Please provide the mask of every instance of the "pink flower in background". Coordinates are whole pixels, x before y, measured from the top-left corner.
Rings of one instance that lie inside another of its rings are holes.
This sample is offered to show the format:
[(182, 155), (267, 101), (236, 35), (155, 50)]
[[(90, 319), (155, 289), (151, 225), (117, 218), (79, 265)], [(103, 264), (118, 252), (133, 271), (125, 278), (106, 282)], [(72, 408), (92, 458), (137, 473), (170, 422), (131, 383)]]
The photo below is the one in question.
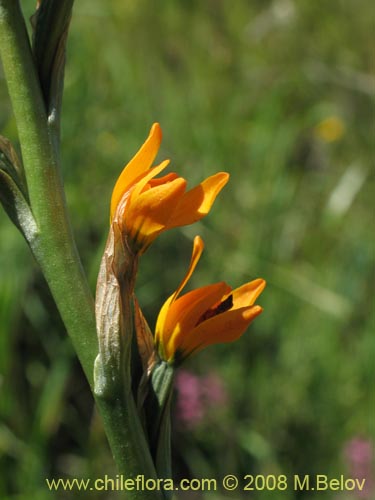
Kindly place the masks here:
[(204, 401), (206, 402), (207, 406), (215, 407), (220, 406), (225, 406), (228, 401), (228, 395), (225, 389), (222, 379), (215, 373), (211, 373), (201, 378), (201, 394)]
[(366, 479), (364, 487), (362, 491), (356, 490), (358, 491), (353, 492), (357, 498), (364, 499), (372, 499), (375, 491), (375, 484), (373, 471), (374, 453), (373, 444), (370, 440), (358, 437), (355, 437), (347, 443), (344, 449), (344, 456), (348, 467), (350, 478)]
[(200, 424), (210, 413), (210, 411), (215, 410), (219, 407), (224, 407), (228, 400), (228, 397), (222, 380), (218, 375), (213, 373), (203, 376), (196, 375), (186, 370), (181, 370), (177, 373), (175, 386), (177, 395), (176, 402), (176, 417), (181, 424), (192, 428)]
[(200, 396), (200, 381), (198, 377), (187, 371), (182, 370), (177, 373), (175, 386), (177, 391), (176, 412), (177, 419), (184, 424), (193, 427), (197, 425), (203, 418), (204, 412)]

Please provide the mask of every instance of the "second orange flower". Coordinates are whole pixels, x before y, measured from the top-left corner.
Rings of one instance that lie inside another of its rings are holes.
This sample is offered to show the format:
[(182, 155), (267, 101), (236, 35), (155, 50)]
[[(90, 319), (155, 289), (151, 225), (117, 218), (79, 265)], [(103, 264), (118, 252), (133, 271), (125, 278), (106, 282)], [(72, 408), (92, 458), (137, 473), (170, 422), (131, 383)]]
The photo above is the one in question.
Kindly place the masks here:
[(213, 344), (231, 342), (237, 340), (245, 331), (254, 318), (262, 312), (262, 307), (254, 303), (265, 287), (266, 283), (263, 279), (256, 279), (233, 290), (224, 281), (198, 288), (180, 296), (181, 292), (190, 278), (198, 262), (203, 250), (203, 242), (198, 235), (194, 240), (192, 256), (188, 270), (176, 291), (167, 299), (159, 313), (156, 325), (155, 342), (161, 359), (173, 364), (178, 364), (191, 355)]

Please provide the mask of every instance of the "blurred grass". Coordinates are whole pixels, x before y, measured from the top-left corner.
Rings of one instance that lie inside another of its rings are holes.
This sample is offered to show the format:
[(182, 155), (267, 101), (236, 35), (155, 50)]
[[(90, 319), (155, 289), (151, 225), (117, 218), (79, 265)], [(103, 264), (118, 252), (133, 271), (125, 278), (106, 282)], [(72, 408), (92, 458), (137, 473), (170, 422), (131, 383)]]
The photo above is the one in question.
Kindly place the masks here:
[[(207, 247), (192, 282), (192, 287), (223, 279), (234, 286), (261, 275), (269, 284), (260, 301), (265, 311), (238, 343), (209, 349), (188, 364), (197, 373), (215, 372), (222, 377), (231, 397), (227, 408), (212, 414), (195, 429), (175, 432), (175, 476), (219, 477), (228, 473), (345, 474), (342, 447), (354, 436), (373, 437), (374, 374), (373, 309), (373, 157), (373, 58), (370, 39), (371, 3), (366, 0), (298, 1), (288, 0), (227, 2), (223, 0), (148, 2), (82, 0), (76, 3), (69, 41), (64, 104), (62, 158), (67, 195), (78, 244), (93, 288), (107, 230), (109, 197), (118, 173), (147, 135), (151, 122), (160, 121), (165, 136), (159, 158), (171, 157), (173, 167), (193, 185), (218, 170), (230, 171), (231, 179), (209, 216), (198, 224), (162, 235), (142, 260), (138, 285), (139, 298), (152, 325), (160, 305), (176, 286), (186, 267), (194, 234), (202, 234)], [(93, 415), (91, 398), (51, 299), (21, 237), (0, 212), (0, 498), (70, 498), (46, 492), (44, 477), (115, 475), (98, 419)], [(0, 72), (0, 132), (16, 141), (16, 131), (3, 76)], [(277, 495), (277, 499), (318, 498), (313, 493), (300, 495), (290, 490)], [(23, 2), (26, 14), (31, 13), (33, 2)], [(274, 492), (263, 492), (261, 499), (276, 498)]]

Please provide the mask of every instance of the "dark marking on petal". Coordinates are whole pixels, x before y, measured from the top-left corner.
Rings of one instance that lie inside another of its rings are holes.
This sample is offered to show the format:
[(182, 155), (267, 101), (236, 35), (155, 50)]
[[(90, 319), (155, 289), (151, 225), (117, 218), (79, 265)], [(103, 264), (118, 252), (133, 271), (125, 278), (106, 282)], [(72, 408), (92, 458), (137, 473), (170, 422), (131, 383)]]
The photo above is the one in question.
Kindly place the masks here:
[(203, 322), (204, 321), (220, 314), (227, 311), (232, 308), (233, 304), (233, 296), (231, 293), (226, 299), (221, 302), (215, 307), (208, 309), (199, 319), (196, 325), (194, 326), (196, 326)]

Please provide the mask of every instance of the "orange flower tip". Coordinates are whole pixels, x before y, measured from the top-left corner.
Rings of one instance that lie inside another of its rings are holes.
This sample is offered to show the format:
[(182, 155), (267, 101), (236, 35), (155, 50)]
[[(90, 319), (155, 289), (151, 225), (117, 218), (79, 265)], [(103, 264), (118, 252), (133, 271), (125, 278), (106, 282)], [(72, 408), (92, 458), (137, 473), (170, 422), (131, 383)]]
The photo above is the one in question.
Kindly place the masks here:
[(149, 138), (152, 138), (160, 144), (162, 140), (162, 130), (159, 123), (157, 122), (155, 122), (150, 129)]
[(247, 309), (243, 312), (243, 318), (248, 321), (250, 321), (259, 315), (263, 312), (263, 308), (260, 306), (258, 304)]
[(162, 138), (162, 132), (159, 123), (154, 123), (151, 128), (148, 136), (146, 140), (130, 161), (125, 165), (115, 184), (112, 194), (110, 210), (110, 218), (112, 219), (118, 204), (124, 192), (128, 191), (131, 187), (151, 166), (158, 152)]
[(223, 182), (227, 183), (229, 181), (230, 175), (229, 173), (225, 172), (219, 172), (218, 175), (222, 176)]
[(266, 282), (265, 280), (261, 278), (257, 278), (247, 283), (238, 289), (246, 288), (249, 292), (255, 292), (255, 296), (254, 300), (260, 295), (266, 286)]
[(204, 247), (204, 243), (202, 239), (199, 235), (196, 235), (194, 238), (193, 247), (200, 250), (201, 251), (203, 251)]
[(261, 292), (262, 291), (263, 291), (267, 284), (265, 280), (261, 278), (257, 278), (259, 279), (254, 280), (254, 288), (259, 288)]
[(227, 184), (230, 178), (230, 174), (226, 172), (218, 172), (212, 176), (217, 182), (217, 187), (221, 189), (222, 188)]

